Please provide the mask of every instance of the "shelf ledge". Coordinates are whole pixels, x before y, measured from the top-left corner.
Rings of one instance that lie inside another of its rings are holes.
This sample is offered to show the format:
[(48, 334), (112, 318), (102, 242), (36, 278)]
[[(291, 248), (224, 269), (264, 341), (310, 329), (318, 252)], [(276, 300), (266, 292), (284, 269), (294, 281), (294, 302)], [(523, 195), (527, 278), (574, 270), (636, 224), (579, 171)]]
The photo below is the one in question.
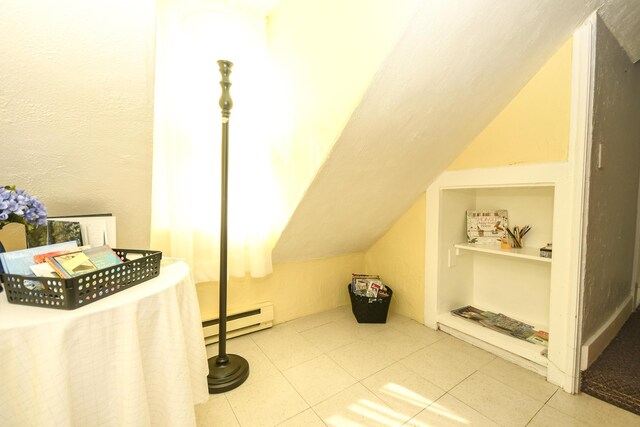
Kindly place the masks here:
[(539, 262), (548, 263), (552, 262), (552, 258), (544, 258), (539, 255), (539, 248), (512, 248), (508, 250), (502, 250), (499, 245), (494, 246), (492, 245), (479, 245), (467, 243), (461, 243), (453, 245), (456, 249), (456, 254), (459, 255), (458, 251), (461, 250), (472, 251), (486, 253), (501, 256), (511, 257), (530, 260)]
[(475, 338), (481, 341), (521, 357), (534, 363), (540, 366), (546, 367), (548, 363), (548, 359), (543, 353), (546, 347), (538, 345), (503, 334), (482, 326), (471, 321), (457, 317), (449, 313), (444, 313), (439, 315), (437, 321), (438, 323)]

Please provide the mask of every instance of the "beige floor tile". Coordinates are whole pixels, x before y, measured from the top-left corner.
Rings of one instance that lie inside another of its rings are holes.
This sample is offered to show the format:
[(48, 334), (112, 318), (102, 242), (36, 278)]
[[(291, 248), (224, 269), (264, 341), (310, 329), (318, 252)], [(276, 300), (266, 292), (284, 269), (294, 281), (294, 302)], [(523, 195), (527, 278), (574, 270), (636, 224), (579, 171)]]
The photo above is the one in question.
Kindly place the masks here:
[(479, 371), (528, 396), (544, 403), (558, 390), (558, 387), (546, 381), (546, 378), (529, 370), (516, 365), (501, 358), (496, 358), (479, 370)]
[(242, 352), (238, 352), (240, 356), (246, 359), (249, 365), (250, 372), (246, 382), (248, 385), (256, 381), (275, 375), (279, 375), (280, 371), (278, 369), (264, 353), (259, 348), (251, 350), (246, 350)]
[(358, 427), (356, 426), (369, 427), (384, 426), (386, 427), (402, 425), (408, 419), (394, 411), (362, 385), (358, 383), (313, 407), (314, 411), (318, 414), (325, 424), (329, 426), (344, 427)]
[(482, 373), (476, 372), (451, 390), (449, 394), (491, 419), (504, 426), (525, 426), (541, 408), (544, 404)]
[(547, 405), (588, 425), (613, 427), (622, 426), (640, 426), (640, 416), (634, 414), (606, 403), (583, 393), (576, 395), (572, 395), (561, 390), (558, 390), (549, 401)]
[(273, 426), (288, 419), (309, 408), (309, 406), (282, 375), (278, 374), (267, 378), (258, 380), (251, 384), (245, 384), (225, 394), (241, 426)]
[(427, 346), (447, 337), (449, 336), (442, 332), (432, 329), (413, 320), (409, 319), (407, 321), (395, 325), (392, 327), (422, 343)]
[(347, 318), (352, 315), (350, 306), (343, 306), (335, 309), (298, 318), (285, 323), (284, 325), (290, 327), (297, 332), (303, 332), (310, 329)]
[(574, 418), (546, 405), (534, 416), (534, 417), (526, 427), (582, 427), (586, 424)]
[(315, 412), (311, 409), (309, 409), (278, 425), (278, 427), (325, 427), (325, 425)]
[(410, 318), (390, 311), (387, 316), (386, 323), (387, 324), (391, 326), (395, 326), (411, 320)]
[(385, 354), (379, 354), (379, 346), (368, 339), (362, 339), (330, 352), (327, 355), (352, 376), (357, 380), (361, 380), (393, 364), (396, 360)]
[(300, 334), (324, 353), (336, 349), (353, 342), (360, 338), (357, 333), (357, 327), (350, 326), (346, 326), (341, 322), (331, 322), (302, 332)]
[(438, 341), (429, 346), (430, 349), (443, 352), (450, 356), (470, 364), (478, 369), (493, 360), (496, 356), (488, 352), (463, 341), (449, 335), (448, 335), (443, 339)]
[(206, 402), (195, 406), (196, 420), (197, 427), (233, 427), (240, 426), (227, 399), (223, 393), (218, 395), (210, 395), (209, 400)]
[(441, 398), (421, 412), (407, 423), (406, 426), (419, 427), (459, 427), (464, 426), (493, 427), (498, 427), (498, 425), (477, 411), (448, 394), (444, 394)]
[(345, 328), (351, 329), (355, 335), (359, 338), (365, 338), (388, 329), (390, 326), (384, 323), (358, 323), (352, 313), (351, 316), (345, 318), (335, 322)]
[(319, 356), (322, 352), (300, 334), (289, 327), (281, 327), (279, 325), (269, 330), (261, 331), (252, 335), (252, 339), (277, 368), (284, 370)]
[(412, 371), (399, 363), (395, 364), (376, 373), (360, 382), (395, 411), (409, 418), (411, 418), (442, 396), (445, 391), (421, 377), (417, 375)]
[(467, 363), (467, 361), (452, 357), (442, 352), (432, 350), (429, 346), (401, 360), (400, 363), (430, 382), (447, 391), (475, 372), (479, 367), (472, 364)]
[(394, 328), (390, 328), (367, 338), (377, 349), (376, 354), (385, 355), (396, 361), (397, 361), (425, 347), (425, 345), (419, 340), (417, 340)]
[(323, 355), (284, 371), (283, 374), (305, 400), (309, 405), (314, 405), (334, 395), (357, 382), (355, 379), (326, 355)]

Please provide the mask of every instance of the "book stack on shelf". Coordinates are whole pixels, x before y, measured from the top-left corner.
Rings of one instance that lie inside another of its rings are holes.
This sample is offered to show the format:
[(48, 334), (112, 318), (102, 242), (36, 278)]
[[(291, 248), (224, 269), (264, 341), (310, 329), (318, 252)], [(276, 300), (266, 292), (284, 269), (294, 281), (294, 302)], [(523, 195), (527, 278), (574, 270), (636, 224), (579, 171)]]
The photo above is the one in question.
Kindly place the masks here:
[(489, 311), (482, 310), (470, 305), (450, 311), (455, 316), (469, 320), (500, 333), (504, 334), (539, 345), (548, 346), (548, 332), (534, 329), (534, 326), (519, 321), (509, 317), (501, 313), (497, 314)]

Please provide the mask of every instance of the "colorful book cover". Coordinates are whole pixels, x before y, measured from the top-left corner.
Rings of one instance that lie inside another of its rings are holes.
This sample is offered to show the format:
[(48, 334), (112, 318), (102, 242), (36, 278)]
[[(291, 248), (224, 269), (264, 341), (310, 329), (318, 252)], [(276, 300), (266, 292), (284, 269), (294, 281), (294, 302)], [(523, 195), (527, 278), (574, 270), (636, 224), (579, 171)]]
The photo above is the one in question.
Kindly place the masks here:
[(43, 246), (16, 251), (0, 253), (0, 258), (5, 268), (5, 273), (22, 275), (27, 276), (34, 276), (30, 268), (34, 263), (33, 258), (37, 255), (44, 253), (55, 251), (77, 249), (77, 244), (75, 241), (72, 241)]
[(83, 251), (88, 257), (95, 266), (99, 269), (106, 268), (119, 264), (123, 262), (113, 250), (107, 245), (103, 245), (93, 248), (87, 249)]
[(52, 266), (61, 277), (70, 278), (95, 271), (99, 270), (98, 269), (84, 252), (80, 251), (49, 257), (45, 260)]
[(468, 243), (483, 244), (490, 244), (497, 245), (503, 237), (507, 237), (508, 217), (508, 212), (504, 210), (476, 211), (469, 210), (466, 212), (467, 220), (467, 235)]

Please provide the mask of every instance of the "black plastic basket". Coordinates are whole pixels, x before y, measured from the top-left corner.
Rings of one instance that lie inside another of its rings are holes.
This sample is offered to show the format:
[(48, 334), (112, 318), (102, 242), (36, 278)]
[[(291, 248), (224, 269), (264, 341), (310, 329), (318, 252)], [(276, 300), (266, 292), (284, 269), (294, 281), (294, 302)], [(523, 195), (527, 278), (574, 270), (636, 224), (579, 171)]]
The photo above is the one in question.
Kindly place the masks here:
[(352, 307), (352, 311), (358, 323), (386, 323), (387, 314), (393, 293), (392, 289), (386, 285), (386, 289), (389, 295), (375, 298), (357, 295), (351, 290), (351, 284), (347, 285)]
[[(146, 250), (118, 249), (114, 248), (115, 253), (125, 262), (120, 264), (88, 273), (69, 279), (2, 274), (0, 277), (9, 303), (69, 310), (84, 306), (118, 292), (155, 277), (159, 275), (162, 252)], [(138, 258), (129, 260), (128, 255), (142, 255)]]

